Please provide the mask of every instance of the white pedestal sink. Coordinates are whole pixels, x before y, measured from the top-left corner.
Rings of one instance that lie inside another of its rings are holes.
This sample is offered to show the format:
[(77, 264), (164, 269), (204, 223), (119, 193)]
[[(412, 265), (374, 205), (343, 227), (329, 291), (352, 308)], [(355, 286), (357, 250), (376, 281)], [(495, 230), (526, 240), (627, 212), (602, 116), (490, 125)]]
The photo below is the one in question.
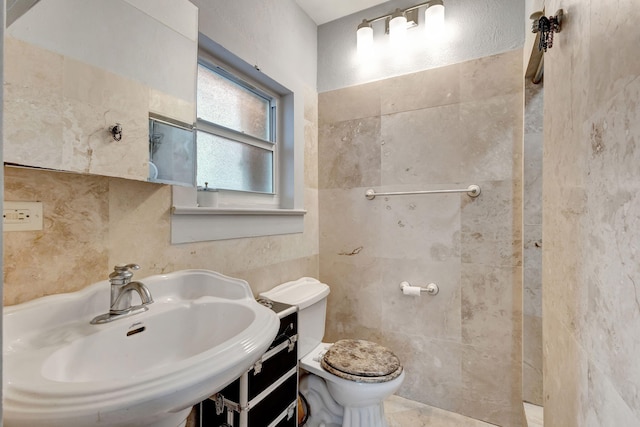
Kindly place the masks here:
[(275, 337), (279, 322), (275, 314), (255, 301), (247, 282), (204, 270), (184, 270), (165, 275), (152, 276), (141, 280), (149, 289), (155, 301), (148, 311), (101, 325), (90, 325), (91, 319), (109, 309), (110, 286), (108, 281), (96, 283), (79, 292), (49, 296), (4, 309), (3, 356), (3, 419), (5, 427), (48, 427), (128, 426), (177, 427), (183, 423), (192, 406), (224, 387), (238, 377), (261, 356)]

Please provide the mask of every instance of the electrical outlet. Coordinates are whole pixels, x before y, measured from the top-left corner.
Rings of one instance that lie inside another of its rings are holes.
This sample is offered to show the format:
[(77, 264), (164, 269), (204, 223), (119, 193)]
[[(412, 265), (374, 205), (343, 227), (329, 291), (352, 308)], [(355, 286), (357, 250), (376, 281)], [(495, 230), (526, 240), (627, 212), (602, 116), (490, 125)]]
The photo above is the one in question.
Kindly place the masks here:
[(3, 231), (24, 231), (43, 230), (43, 206), (42, 202), (26, 202), (4, 201), (3, 212)]

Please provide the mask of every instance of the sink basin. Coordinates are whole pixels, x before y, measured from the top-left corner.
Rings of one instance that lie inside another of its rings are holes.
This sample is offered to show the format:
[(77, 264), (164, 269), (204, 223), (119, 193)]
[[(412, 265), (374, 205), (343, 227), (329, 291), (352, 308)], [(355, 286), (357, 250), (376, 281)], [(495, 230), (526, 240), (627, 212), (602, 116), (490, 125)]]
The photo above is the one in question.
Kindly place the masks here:
[(73, 426), (137, 426), (176, 427), (183, 424), (192, 406), (229, 384), (251, 366), (266, 350), (276, 335), (279, 323), (276, 314), (255, 301), (247, 282), (206, 270), (185, 270), (168, 274), (148, 277), (141, 280), (149, 289), (155, 302), (144, 312), (108, 323), (93, 326), (89, 320), (109, 310), (110, 286), (108, 281), (96, 283), (78, 292), (50, 296), (5, 308), (3, 320), (3, 418), (5, 427)]

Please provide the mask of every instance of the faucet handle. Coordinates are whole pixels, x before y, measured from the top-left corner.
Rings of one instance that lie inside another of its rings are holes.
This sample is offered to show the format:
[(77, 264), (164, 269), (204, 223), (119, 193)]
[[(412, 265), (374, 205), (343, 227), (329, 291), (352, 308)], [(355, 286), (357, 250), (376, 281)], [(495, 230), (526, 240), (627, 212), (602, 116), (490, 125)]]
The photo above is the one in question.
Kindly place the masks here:
[(129, 270), (139, 270), (140, 266), (136, 264), (118, 264), (114, 266), (114, 271), (119, 272), (125, 272)]
[(129, 282), (133, 275), (133, 272), (130, 270), (136, 270), (140, 269), (140, 266), (136, 264), (118, 264), (114, 266), (114, 270), (109, 276), (109, 280), (114, 284), (125, 284)]

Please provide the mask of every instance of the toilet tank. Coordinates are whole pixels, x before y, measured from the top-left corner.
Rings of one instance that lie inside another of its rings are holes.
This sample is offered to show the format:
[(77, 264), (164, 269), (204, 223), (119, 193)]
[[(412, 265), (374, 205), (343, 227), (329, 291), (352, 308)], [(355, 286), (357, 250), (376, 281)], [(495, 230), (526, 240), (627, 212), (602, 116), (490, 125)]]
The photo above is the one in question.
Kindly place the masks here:
[(321, 343), (325, 329), (326, 307), (327, 297), (330, 291), (329, 286), (313, 278), (305, 277), (294, 281), (284, 283), (264, 293), (260, 293), (260, 297), (269, 299), (273, 301), (298, 306), (298, 359), (300, 359)]

